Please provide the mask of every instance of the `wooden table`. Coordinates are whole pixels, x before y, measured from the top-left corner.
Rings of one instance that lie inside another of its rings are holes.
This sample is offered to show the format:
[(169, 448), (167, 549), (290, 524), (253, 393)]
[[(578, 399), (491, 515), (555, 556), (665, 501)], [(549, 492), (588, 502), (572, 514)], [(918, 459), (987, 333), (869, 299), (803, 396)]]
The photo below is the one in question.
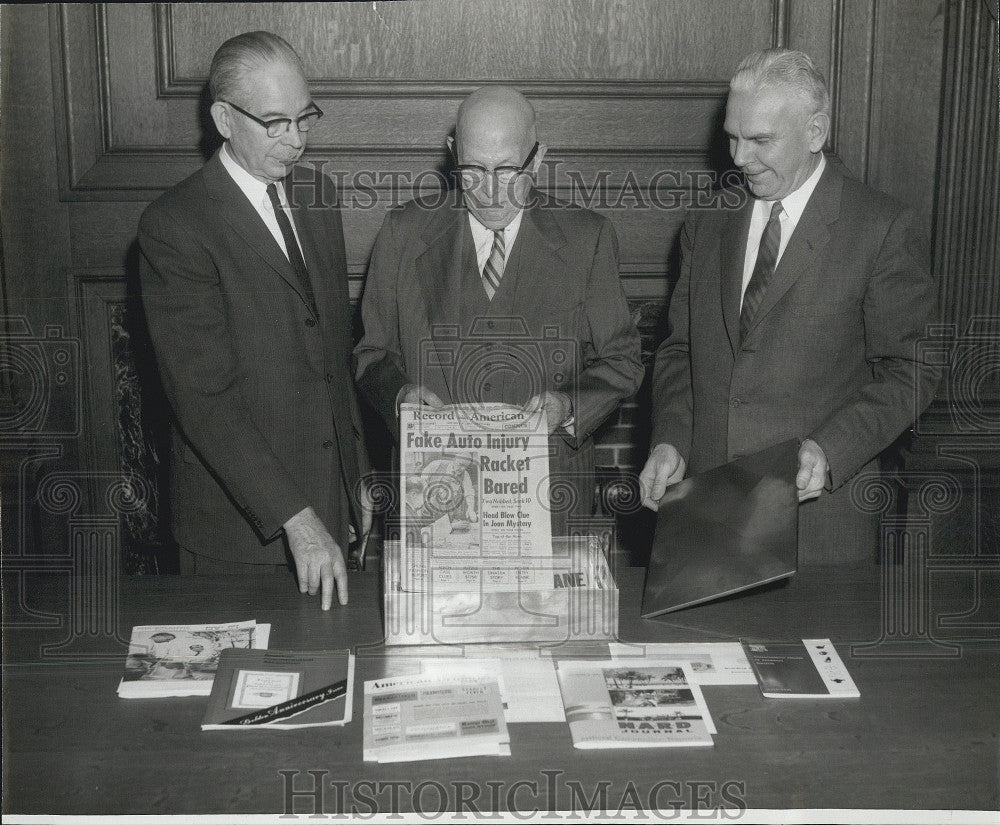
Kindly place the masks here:
[[(114, 693), (123, 668), (124, 649), (93, 661), (68, 661), (39, 651), (41, 646), (67, 637), (70, 586), (66, 577), (45, 573), (25, 580), (26, 599), (18, 604), (9, 585), (4, 609), (10, 622), (44, 609), (63, 617), (61, 626), (7, 629), (4, 638), (4, 813), (26, 814), (288, 813), (290, 796), (296, 814), (412, 810), (578, 810), (604, 802), (607, 809), (657, 807), (665, 818), (674, 807), (942, 809), (998, 810), (997, 732), (1000, 719), (1000, 573), (980, 572), (978, 603), (971, 571), (931, 571), (926, 585), (903, 581), (895, 602), (884, 597), (879, 568), (842, 570), (813, 568), (784, 585), (649, 621), (638, 618), (643, 571), (629, 567), (616, 571), (621, 593), (620, 632), (626, 641), (724, 641), (746, 636), (765, 638), (831, 637), (862, 692), (859, 700), (768, 700), (753, 686), (706, 686), (705, 694), (718, 730), (713, 748), (618, 751), (575, 751), (565, 723), (511, 725), (511, 758), (484, 757), (383, 765), (362, 762), (361, 682), (381, 674), (379, 584), (375, 573), (351, 574), (350, 606), (322, 613), (317, 598), (300, 596), (290, 578), (147, 577), (116, 584), (119, 634), (126, 639), (133, 624), (196, 623), (254, 619), (272, 624), (271, 648), (359, 647), (353, 723), (347, 727), (284, 732), (200, 732), (206, 698), (121, 700)], [(943, 615), (969, 613), (970, 617), (941, 626)], [(316, 788), (316, 795), (289, 794)]]

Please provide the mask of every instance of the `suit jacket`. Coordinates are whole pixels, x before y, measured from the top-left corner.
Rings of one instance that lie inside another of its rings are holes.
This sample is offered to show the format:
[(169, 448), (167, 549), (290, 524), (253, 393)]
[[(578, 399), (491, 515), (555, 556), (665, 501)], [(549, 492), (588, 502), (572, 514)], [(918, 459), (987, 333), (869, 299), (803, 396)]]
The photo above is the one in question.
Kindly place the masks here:
[(215, 558), (260, 563), (285, 561), (282, 523), (307, 506), (313, 507), (335, 539), (346, 549), (349, 520), (356, 512), (355, 488), (365, 465), (360, 422), (350, 374), (351, 326), (342, 225), (338, 208), (319, 203), (335, 191), (332, 182), (317, 176), (307, 185), (288, 186), (289, 199), (315, 299), (314, 312), (288, 259), (216, 154), (205, 166), (152, 203), (143, 214), (139, 226), (142, 296), (164, 387), (177, 421), (171, 460), (170, 506), (174, 536), (183, 547)]
[[(358, 386), (398, 438), (395, 400), (404, 383), (423, 383), (445, 402), (498, 401), (520, 406), (542, 390), (560, 390), (572, 397), (575, 422), (572, 434), (561, 428), (551, 439), (550, 473), (570, 476), (578, 514), (590, 515), (594, 467), (592, 433), (622, 401), (636, 391), (643, 375), (638, 337), (618, 276), (617, 239), (609, 221), (592, 212), (557, 201), (533, 190), (496, 295), (488, 302), (482, 289), (468, 214), (457, 191), (435, 207), (415, 201), (388, 213), (374, 247), (362, 304), (364, 335), (355, 351)], [(496, 357), (523, 357), (530, 367), (488, 374), (475, 371), (486, 346)], [(426, 342), (457, 331), (455, 360), (448, 366), (426, 356)], [(477, 295), (482, 298), (479, 314), (470, 318)]]
[(738, 192), (741, 208), (691, 212), (681, 234), (682, 268), (669, 309), (669, 334), (657, 351), (653, 375), (653, 443), (672, 443), (687, 460), (689, 474), (695, 474), (791, 437), (812, 438), (823, 448), (830, 464), (831, 482), (819, 499), (799, 506), (800, 561), (834, 562), (873, 557), (877, 524), (873, 515), (853, 502), (847, 481), (872, 461), (911, 424), (921, 410), (915, 408), (918, 384), (934, 387), (939, 375), (915, 359), (916, 347), (934, 313), (936, 288), (926, 266), (925, 243), (915, 234), (913, 212), (847, 176), (828, 163), (783, 253), (746, 339), (741, 342), (739, 329), (740, 297), (752, 199)]

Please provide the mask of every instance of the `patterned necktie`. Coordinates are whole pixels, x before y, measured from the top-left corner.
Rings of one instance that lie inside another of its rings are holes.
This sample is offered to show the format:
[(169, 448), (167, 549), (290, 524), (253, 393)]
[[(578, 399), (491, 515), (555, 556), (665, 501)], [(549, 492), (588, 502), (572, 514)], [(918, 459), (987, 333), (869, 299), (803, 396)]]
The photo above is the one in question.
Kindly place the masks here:
[(780, 200), (772, 204), (770, 215), (762, 235), (756, 261), (751, 278), (744, 295), (740, 317), (740, 332), (741, 340), (745, 340), (765, 293), (776, 266), (781, 237), (780, 216), (783, 210)]
[(277, 191), (276, 184), (272, 183), (267, 186), (267, 192), (284, 241), (288, 259), (299, 280), (301, 287), (310, 307), (317, 314), (315, 301), (308, 272), (300, 249), (289, 219), (280, 202)]
[(491, 252), (482, 272), (483, 285), (489, 299), (492, 300), (498, 288), (503, 274), (505, 259), (504, 230), (495, 230)]

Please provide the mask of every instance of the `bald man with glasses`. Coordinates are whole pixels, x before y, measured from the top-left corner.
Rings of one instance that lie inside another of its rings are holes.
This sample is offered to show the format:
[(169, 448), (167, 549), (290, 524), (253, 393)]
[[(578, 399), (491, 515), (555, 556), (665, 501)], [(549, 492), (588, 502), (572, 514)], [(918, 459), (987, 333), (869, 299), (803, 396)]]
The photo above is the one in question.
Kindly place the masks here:
[(311, 98), (299, 57), (287, 42), (268, 32), (249, 32), (226, 41), (215, 54), (210, 71), (211, 115), (224, 144), (205, 166), (156, 200), (143, 214), (139, 228), (142, 296), (163, 384), (175, 418), (170, 465), (170, 510), (172, 531), (180, 549), (182, 573), (243, 573), (294, 565), (301, 593), (320, 593), (323, 610), (330, 608), (335, 590), (342, 605), (348, 601), (345, 555), (350, 541), (364, 537), (370, 522), (359, 501), (359, 478), (367, 467), (349, 364), (352, 343), (343, 232), (332, 180), (309, 172), (309, 185), (291, 185), (291, 175), (322, 112)]
[(459, 188), (453, 193), (416, 200), (388, 213), (375, 243), (362, 302), (364, 336), (355, 350), (358, 385), (398, 438), (397, 412), (402, 401), (431, 405), (491, 402), (545, 409), (549, 430), (553, 533), (566, 534), (571, 516), (590, 516), (594, 501), (594, 430), (638, 387), (643, 375), (639, 341), (618, 276), (618, 240), (610, 221), (595, 213), (552, 198), (533, 187), (546, 149), (537, 139), (534, 110), (526, 97), (508, 86), (488, 86), (471, 93), (460, 106), (454, 139), (448, 141), (456, 160)]

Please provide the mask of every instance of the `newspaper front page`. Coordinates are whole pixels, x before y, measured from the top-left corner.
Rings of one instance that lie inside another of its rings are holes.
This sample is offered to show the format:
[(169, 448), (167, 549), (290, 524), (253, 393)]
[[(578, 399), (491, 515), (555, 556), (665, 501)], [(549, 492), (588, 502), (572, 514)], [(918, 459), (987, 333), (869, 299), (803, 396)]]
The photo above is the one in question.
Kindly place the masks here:
[(402, 563), (406, 589), (422, 589), (431, 582), (440, 590), (553, 586), (551, 523), (548, 505), (549, 483), (549, 447), (544, 411), (529, 413), (517, 407), (495, 403), (470, 406), (450, 406), (439, 409), (405, 403), (401, 409), (401, 471)]

